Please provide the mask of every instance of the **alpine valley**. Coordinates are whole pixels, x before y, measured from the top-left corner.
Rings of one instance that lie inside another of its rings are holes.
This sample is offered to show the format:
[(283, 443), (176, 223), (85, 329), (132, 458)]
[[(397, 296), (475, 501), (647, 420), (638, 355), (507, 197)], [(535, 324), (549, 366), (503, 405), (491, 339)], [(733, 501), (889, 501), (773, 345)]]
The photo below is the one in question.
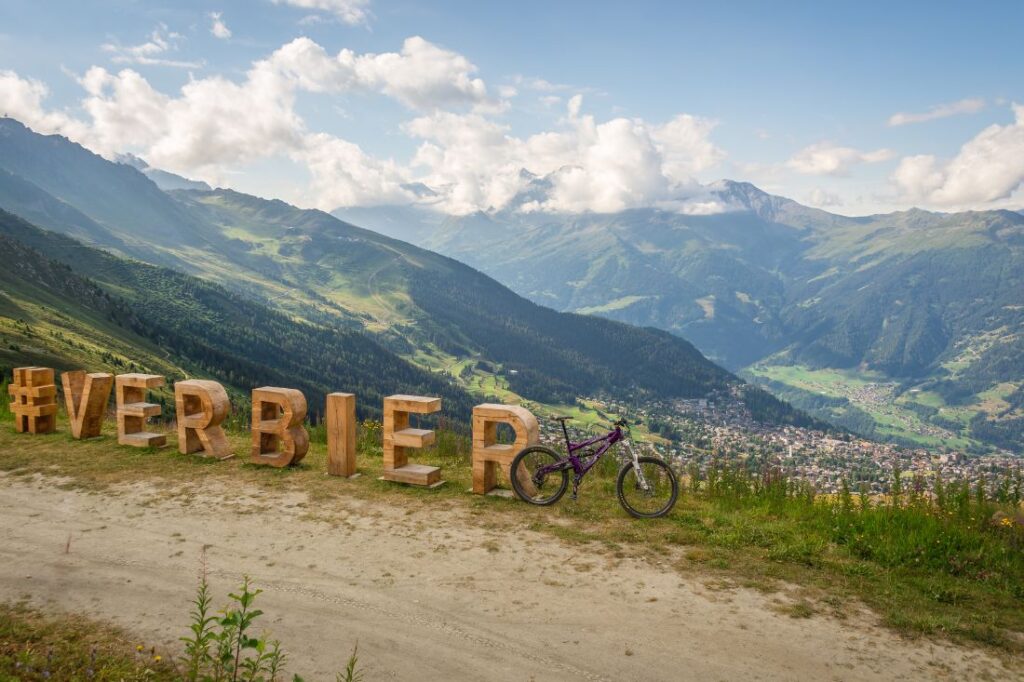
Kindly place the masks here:
[(29, 363), (65, 368), (87, 366), (97, 371), (149, 370), (169, 377), (206, 376), (222, 381), (242, 401), (251, 387), (266, 384), (292, 386), (307, 392), (314, 416), (322, 407), (323, 395), (332, 390), (357, 391), (363, 416), (377, 415), (382, 396), (413, 390), (444, 397), (446, 415), (466, 425), (472, 404), (483, 399), (531, 401), (539, 409), (570, 410), (597, 420), (590, 397), (634, 406), (656, 401), (726, 396), (747, 406), (755, 418), (766, 422), (817, 425), (816, 421), (715, 364), (679, 335), (589, 315), (560, 312), (529, 301), (482, 273), (453, 259), (340, 220), (326, 213), (198, 184), (148, 166), (137, 158), (109, 161), (60, 136), (40, 136), (11, 118), (0, 119), (0, 242), (5, 263), (0, 275), (0, 368)]
[(558, 309), (660, 328), (686, 338), (710, 358), (812, 414), (862, 435), (899, 443), (981, 450), (996, 447), (1018, 452), (1024, 449), (1024, 215), (1010, 211), (983, 211), (947, 214), (916, 210), (848, 218), (768, 194), (747, 183), (721, 181), (699, 190), (692, 201), (672, 210), (636, 209), (610, 214), (560, 215), (530, 209), (542, 204), (549, 184), (543, 178), (529, 177), (528, 189), (502, 210), (452, 217), (411, 206), (339, 209), (335, 215), (450, 256), (478, 268), (535, 302)]

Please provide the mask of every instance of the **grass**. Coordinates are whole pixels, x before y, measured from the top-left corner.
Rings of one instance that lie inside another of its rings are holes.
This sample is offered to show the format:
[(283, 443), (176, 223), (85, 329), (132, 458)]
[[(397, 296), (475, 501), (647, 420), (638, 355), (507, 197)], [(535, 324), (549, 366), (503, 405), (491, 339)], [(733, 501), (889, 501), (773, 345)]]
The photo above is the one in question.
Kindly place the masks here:
[[(981, 443), (970, 436), (969, 425), (972, 418), (980, 412), (1011, 417), (1024, 414), (1024, 409), (1003, 413), (1011, 407), (1005, 399), (1018, 387), (1019, 382), (1002, 382), (976, 394), (972, 400), (963, 405), (950, 405), (935, 391), (911, 390), (895, 396), (896, 381), (877, 372), (829, 368), (813, 369), (804, 366), (775, 364), (769, 360), (747, 368), (749, 373), (805, 391), (831, 397), (846, 397), (853, 405), (871, 415), (877, 428), (876, 435), (927, 447), (947, 447), (961, 450), (982, 447)], [(979, 336), (971, 341), (971, 345), (963, 349), (957, 359), (946, 363), (942, 366), (951, 372), (952, 379), (1007, 333), (1007, 329), (999, 329)], [(935, 409), (942, 420), (960, 425), (959, 433), (943, 424), (923, 419), (914, 409), (917, 405)], [(832, 417), (840, 413), (840, 409), (833, 409)]]
[(0, 604), (0, 679), (29, 681), (42, 680), (152, 681), (157, 682), (177, 680), (181, 677), (164, 656), (152, 648), (138, 643), (122, 630), (76, 615), (47, 616), (22, 604)]
[(863, 374), (839, 369), (813, 369), (798, 365), (759, 365), (751, 368), (753, 373), (809, 391), (837, 397), (845, 396), (848, 388), (864, 388), (874, 381), (886, 381), (881, 374)]
[(911, 402), (938, 408), (941, 416), (966, 423), (976, 410), (953, 412), (944, 408), (941, 397), (934, 393), (909, 393), (895, 397), (896, 382), (877, 372), (835, 369), (831, 368), (813, 369), (799, 365), (775, 365), (764, 363), (749, 367), (750, 373), (808, 392), (831, 397), (847, 398), (851, 404), (869, 414), (875, 423), (878, 435), (929, 447), (941, 446), (964, 449), (978, 444), (970, 439), (922, 420), (920, 416), (906, 405)]
[(609, 458), (584, 482), (578, 502), (567, 498), (552, 508), (535, 508), (501, 497), (472, 495), (468, 441), (449, 432), (438, 433), (438, 446), (412, 455), (413, 461), (441, 466), (446, 485), (431, 491), (379, 481), (381, 465), (379, 424), (360, 429), (358, 464), (362, 476), (351, 481), (326, 476), (326, 449), (321, 428), (312, 430), (310, 452), (299, 466), (281, 470), (248, 464), (248, 433), (229, 433), (237, 458), (221, 462), (177, 454), (173, 432), (166, 449), (150, 450), (119, 447), (113, 437), (113, 425), (108, 421), (102, 438), (81, 442), (70, 439), (63, 417), (57, 433), (43, 436), (15, 435), (8, 419), (0, 429), (0, 469), (16, 477), (37, 474), (68, 477), (62, 486), (116, 491), (117, 485), (145, 480), (173, 495), (185, 484), (228, 482), (270, 492), (306, 492), (319, 519), (344, 506), (344, 498), (370, 499), (417, 512), (440, 508), (468, 510), (473, 521), (495, 531), (514, 533), (529, 529), (608, 554), (611, 559), (631, 557), (655, 561), (689, 575), (731, 585), (790, 592), (799, 604), (791, 615), (803, 617), (815, 611), (844, 616), (868, 605), (887, 626), (907, 635), (925, 635), (992, 647), (1015, 659), (1024, 653), (1024, 525), (991, 522), (999, 508), (1014, 518), (1012, 480), (992, 499), (979, 500), (976, 491), (940, 483), (941, 503), (913, 488), (921, 482), (908, 481), (894, 502), (879, 503), (852, 495), (817, 497), (797, 482), (727, 469), (712, 469), (706, 478), (691, 476), (677, 506), (667, 519), (645, 522), (633, 520), (619, 507), (614, 494), (615, 461)]

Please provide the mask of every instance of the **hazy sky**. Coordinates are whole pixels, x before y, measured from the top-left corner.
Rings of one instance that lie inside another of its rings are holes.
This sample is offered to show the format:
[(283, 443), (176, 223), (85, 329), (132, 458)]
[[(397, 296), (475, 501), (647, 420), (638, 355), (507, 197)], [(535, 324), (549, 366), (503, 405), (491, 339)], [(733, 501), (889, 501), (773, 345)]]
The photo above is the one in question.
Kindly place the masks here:
[(170, 2), (5, 0), (0, 6), (0, 110), (41, 132), (64, 134), (101, 154), (134, 152), (158, 167), (245, 191), (321, 208), (414, 201), (420, 181), (438, 192), (433, 201), (451, 213), (501, 207), (526, 186), (530, 173), (550, 179), (550, 190), (532, 210), (609, 211), (632, 206), (668, 205), (700, 192), (695, 183), (729, 177), (844, 214), (879, 212), (915, 205), (941, 210), (1024, 206), (1024, 51), (1020, 49), (1024, 2), (671, 2), (429, 2), (374, 0), (245, 0), (214, 2)]

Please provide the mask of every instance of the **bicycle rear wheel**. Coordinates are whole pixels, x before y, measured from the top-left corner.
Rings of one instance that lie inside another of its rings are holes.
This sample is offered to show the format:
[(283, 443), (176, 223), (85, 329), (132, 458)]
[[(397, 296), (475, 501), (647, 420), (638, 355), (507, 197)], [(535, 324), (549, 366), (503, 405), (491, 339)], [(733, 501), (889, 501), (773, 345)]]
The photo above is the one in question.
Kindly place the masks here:
[(641, 457), (638, 459), (642, 478), (638, 475), (633, 462), (629, 462), (620, 470), (616, 484), (617, 496), (622, 507), (632, 516), (638, 518), (658, 518), (667, 515), (678, 499), (678, 480), (670, 466), (662, 460), (654, 457)]
[(510, 482), (517, 496), (528, 503), (540, 506), (552, 505), (565, 494), (570, 476), (565, 468), (545, 472), (544, 469), (562, 461), (562, 457), (552, 449), (542, 446), (533, 446), (525, 449), (516, 455), (510, 468)]

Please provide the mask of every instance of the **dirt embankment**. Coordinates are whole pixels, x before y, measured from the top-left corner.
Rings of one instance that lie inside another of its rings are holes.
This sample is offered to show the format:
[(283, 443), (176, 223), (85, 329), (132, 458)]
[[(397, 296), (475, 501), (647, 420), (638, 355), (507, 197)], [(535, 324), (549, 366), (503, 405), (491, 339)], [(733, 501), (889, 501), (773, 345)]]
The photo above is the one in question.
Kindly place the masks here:
[(0, 479), (0, 599), (27, 599), (48, 609), (76, 611), (113, 622), (151, 642), (178, 650), (177, 638), (185, 634), (201, 549), (207, 547), (209, 573), (218, 604), (246, 573), (265, 591), (259, 600), (270, 636), (282, 640), (293, 667), (311, 680), (332, 679), (357, 641), (368, 680), (824, 680), (1013, 678), (1020, 675), (984, 652), (924, 641), (909, 641), (873, 624), (870, 617), (792, 619), (773, 608), (773, 597), (742, 589), (717, 591), (667, 568), (564, 546), (552, 538), (525, 531), (511, 536), (482, 528), (459, 510), (414, 511), (354, 500), (324, 516), (304, 495), (270, 495), (251, 490), (205, 487), (169, 493), (145, 486), (126, 487), (115, 495), (59, 489), (52, 481)]

